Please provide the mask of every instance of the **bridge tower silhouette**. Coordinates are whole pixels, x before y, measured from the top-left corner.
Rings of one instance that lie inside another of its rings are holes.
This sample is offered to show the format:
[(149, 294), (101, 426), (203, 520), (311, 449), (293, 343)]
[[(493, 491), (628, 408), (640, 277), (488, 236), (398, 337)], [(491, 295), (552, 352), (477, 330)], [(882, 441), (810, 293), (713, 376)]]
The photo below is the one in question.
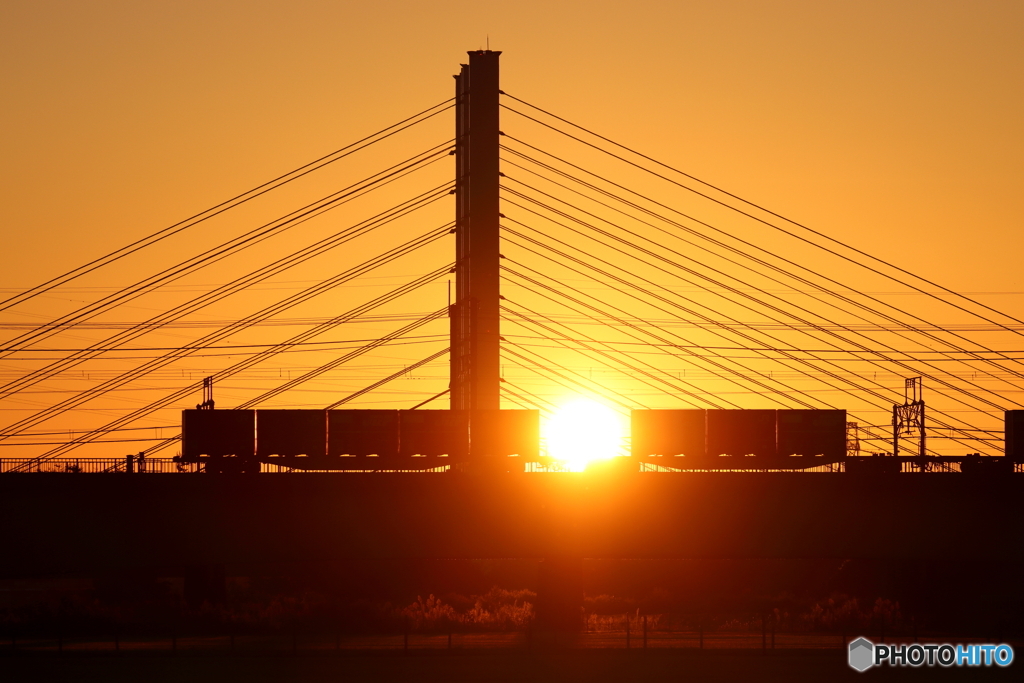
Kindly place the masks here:
[(496, 410), (500, 408), (499, 215), (499, 52), (484, 50), (469, 52), (469, 62), (456, 77), (456, 295), (450, 311), (451, 323), (450, 380), (452, 410)]

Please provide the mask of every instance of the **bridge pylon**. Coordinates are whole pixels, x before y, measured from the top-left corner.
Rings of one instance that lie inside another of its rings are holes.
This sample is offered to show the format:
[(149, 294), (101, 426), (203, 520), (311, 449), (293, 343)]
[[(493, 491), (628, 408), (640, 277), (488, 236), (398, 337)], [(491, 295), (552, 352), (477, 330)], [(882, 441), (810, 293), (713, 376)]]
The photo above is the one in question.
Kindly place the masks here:
[(456, 237), (455, 298), (450, 310), (451, 334), (450, 386), (451, 392), (451, 409), (470, 411), (470, 416), (479, 411), (491, 411), (500, 409), (499, 210), (499, 51), (479, 50), (469, 52), (469, 61), (456, 76)]

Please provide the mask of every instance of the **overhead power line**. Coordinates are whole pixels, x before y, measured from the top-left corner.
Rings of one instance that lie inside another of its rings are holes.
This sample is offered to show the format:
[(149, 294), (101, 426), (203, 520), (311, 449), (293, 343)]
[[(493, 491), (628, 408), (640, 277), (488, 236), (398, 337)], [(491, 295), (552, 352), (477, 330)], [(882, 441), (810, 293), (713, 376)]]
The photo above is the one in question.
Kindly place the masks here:
[[(970, 360), (978, 360), (987, 361), (994, 367), (998, 368), (1000, 370), (1004, 370), (1003, 366), (995, 365), (991, 363), (991, 360), (1011, 360), (1015, 360), (1004, 354), (1006, 353), (996, 352), (992, 352), (1000, 355), (1002, 357), (995, 359), (988, 360), (982, 356), (976, 355)], [(557, 169), (553, 169), (549, 165), (544, 167), (550, 170), (554, 170), (560, 174), (569, 178), (575, 182), (580, 182), (578, 183), (584, 184), (593, 189), (598, 189), (591, 185), (584, 183), (575, 178), (571, 176), (567, 176), (564, 172), (557, 171)], [(995, 375), (990, 371), (986, 370), (983, 368), (979, 371), (984, 375), (986, 375), (994, 379), (1001, 379)], [(966, 395), (970, 395), (973, 399), (973, 394), (969, 394), (964, 390), (960, 389), (956, 387), (949, 387), (949, 385), (944, 385), (956, 391), (960, 391)], [(575, 217), (571, 217), (563, 212), (559, 212), (559, 215), (570, 219), (576, 222), (580, 222)], [(615, 224), (610, 222), (606, 218), (594, 216), (596, 218), (611, 225), (615, 226)], [(535, 160), (519, 153), (517, 153), (518, 156), (522, 156), (527, 159), (534, 163), (540, 163)], [(822, 329), (822, 331), (826, 331), (820, 326), (815, 324), (810, 326), (813, 329)], [(550, 153), (541, 151), (542, 152), (560, 160), (566, 163), (565, 160), (558, 157), (554, 157), (554, 155), (550, 155)], [(595, 226), (581, 222), (581, 225), (584, 225), (589, 228), (593, 228)], [(636, 248), (635, 244), (632, 240), (626, 244), (629, 244), (631, 247)], [(676, 255), (684, 259), (689, 258), (685, 255), (676, 253)], [(797, 327), (787, 323), (786, 327), (787, 326), (793, 329), (797, 329)], [(712, 287), (704, 286), (702, 287), (706, 290), (711, 291)], [(836, 293), (826, 290), (821, 290), (833, 295)], [(633, 204), (629, 204), (635, 208), (643, 208)], [(559, 198), (558, 201), (564, 203), (565, 203), (565, 200)], [(633, 237), (639, 237), (635, 233), (631, 233)], [(957, 359), (957, 362), (963, 362), (964, 359)], [(565, 186), (558, 183), (554, 183), (564, 188)], [(542, 204), (539, 206), (544, 206), (549, 209), (552, 208)], [(749, 259), (749, 255), (745, 254), (740, 254), (745, 256)], [(955, 358), (954, 356), (948, 356), (951, 360)], [(984, 393), (985, 389), (975, 386), (979, 389), (981, 389)], [(615, 197), (620, 201), (625, 201), (620, 198)], [(708, 239), (702, 235), (699, 235), (704, 239)], [(588, 173), (590, 173), (584, 169), (579, 169), (584, 171)], [(558, 223), (564, 227), (568, 227), (563, 224)], [(976, 368), (972, 368), (977, 372), (979, 370)], [(939, 381), (940, 384), (944, 384), (940, 379)], [(537, 201), (530, 198), (528, 198), (532, 201)], [(550, 237), (547, 233), (543, 233), (547, 236)], [(934, 373), (931, 373), (930, 376), (934, 376)], [(720, 294), (720, 292), (715, 292), (716, 294)], [(1004, 397), (1000, 395), (1000, 398), (1006, 398)], [(607, 192), (603, 192), (604, 194), (608, 194)], [(610, 194), (607, 196), (615, 196)], [(567, 206), (571, 206), (571, 205), (567, 203)], [(963, 349), (958, 349), (956, 350), (960, 351)], [(614, 210), (619, 211), (618, 208)], [(519, 164), (512, 164), (518, 166), (518, 165)], [(655, 213), (650, 215), (656, 215)], [(662, 220), (666, 220), (660, 217)], [(549, 217), (548, 220), (552, 220)], [(712, 225), (707, 227), (713, 227)], [(693, 246), (699, 246), (698, 244)], [(681, 227), (686, 227), (684, 226), (678, 226)], [(800, 320), (798, 318), (798, 323)], [(911, 327), (907, 329), (912, 329)], [(904, 334), (900, 336), (905, 336)], [(1014, 384), (1010, 386), (1015, 386)], [(573, 167), (580, 168), (575, 166)], [(509, 148), (504, 148), (507, 149)], [(573, 164), (568, 164), (571, 165)], [(524, 167), (519, 167), (522, 168)], [(528, 187), (530, 186), (525, 186)], [(603, 205), (606, 206), (608, 205)], [(577, 208), (579, 207), (574, 207)], [(640, 221), (643, 222), (645, 221)], [(679, 224), (674, 224), (677, 225)], [(646, 239), (648, 238), (643, 238)], [(699, 247), (702, 248), (704, 247)], [(893, 347), (888, 347), (891, 348)]]
[[(631, 362), (625, 358), (632, 358), (632, 354), (610, 353), (597, 347), (602, 342), (577, 340), (576, 343), (583, 344), (583, 349), (579, 349), (585, 357), (593, 358), (594, 354), (611, 362), (621, 364), (642, 376), (642, 383), (664, 391), (676, 392), (683, 402), (695, 408), (705, 406), (692, 402), (697, 395), (692, 384), (674, 376), (669, 375), (662, 370), (646, 362)], [(565, 348), (571, 348), (553, 327), (534, 321), (528, 321), (549, 333), (548, 339), (557, 342)], [(504, 310), (512, 314), (511, 320), (521, 325), (527, 318), (514, 309), (503, 307)], [(721, 404), (701, 396), (698, 401), (708, 404), (714, 408), (722, 408)], [(541, 314), (519, 303), (518, 305), (536, 316)], [(643, 364), (647, 369), (638, 366)]]
[[(276, 346), (272, 344), (247, 344), (245, 345), (213, 345), (205, 347), (184, 346), (139, 348), (135, 347), (106, 349), (103, 351), (137, 352), (146, 351), (161, 352), (187, 350), (208, 351), (224, 350), (224, 353), (204, 353), (190, 354), (192, 358), (233, 356), (256, 352), (249, 350)], [(357, 339), (353, 340), (341, 340), (306, 342), (290, 345), (286, 351), (297, 352), (315, 352), (328, 351), (349, 348), (354, 344), (358, 347), (361, 343), (372, 341), (372, 339)], [(104, 359), (117, 361), (130, 360), (147, 360), (156, 356), (115, 356)], [(7, 358), (8, 361), (21, 360), (60, 360), (64, 357), (53, 358)], [(447, 335), (419, 335), (421, 342), (425, 339), (433, 340)], [(58, 349), (50, 351), (82, 352), (88, 349)]]
[[(173, 405), (200, 390), (202, 382), (195, 382), (166, 396), (83, 435), (78, 436), (66, 443), (44, 453), (21, 465), (13, 471), (28, 471), (38, 463), (64, 455), (95, 440), (106, 431), (129, 424), (167, 406)], [(449, 264), (435, 270), (313, 328), (290, 338), (285, 342), (293, 342), (306, 340), (397, 299), (430, 283), (448, 274), (453, 264)], [(211, 375), (213, 381), (218, 382), (276, 355), (276, 349), (267, 349), (259, 355), (245, 359)], [(169, 438), (146, 452), (153, 452), (174, 443), (181, 436)], [(381, 256), (371, 260), (381, 265)], [(367, 262), (363, 267), (368, 267), (371, 262)]]
[(0, 311), (10, 308), (154, 244), (280, 187), (431, 118), (452, 107), (453, 97), (336, 150), (196, 214), (186, 219), (75, 268), (0, 302)]
[[(629, 204), (631, 207), (636, 208), (643, 210), (643, 208), (635, 204), (627, 202), (618, 197), (600, 189), (592, 185), (579, 180), (579, 179), (568, 175), (561, 171), (550, 166), (542, 164), (531, 157), (529, 157), (518, 152), (516, 152), (516, 155), (524, 158), (534, 163), (544, 166), (544, 169), (551, 170), (576, 182), (587, 186), (588, 188), (597, 190), (609, 196), (614, 198), (619, 201), (622, 201)], [(976, 353), (972, 353), (973, 357), (968, 359), (959, 358), (948, 353), (948, 352), (943, 354), (947, 356), (945, 360), (952, 360), (956, 362), (964, 362), (968, 360), (975, 361), (988, 361), (992, 367), (997, 368), (1001, 371), (1004, 370), (1004, 366), (994, 364), (990, 361), (1001, 360), (1008, 360), (1012, 361), (1017, 359), (1012, 358), (1009, 356), (1007, 356), (1005, 352), (1000, 352), (994, 351), (992, 352), (1000, 357), (989, 359)], [(787, 325), (781, 326), (784, 330), (787, 327), (795, 330), (799, 327), (802, 329), (820, 329), (821, 331), (825, 331), (822, 325), (818, 324), (815, 324), (800, 326), (796, 326), (790, 323), (785, 324)], [(972, 368), (975, 374), (976, 373), (980, 372), (982, 375), (987, 376), (993, 379), (1002, 379), (1002, 377), (995, 374), (992, 371), (981, 368), (980, 371), (977, 367), (967, 366)], [(971, 398), (975, 398), (975, 395), (968, 392), (964, 389), (946, 384), (939, 378), (938, 383), (945, 386), (950, 389), (954, 391), (958, 391)], [(567, 164), (585, 172), (591, 173), (585, 169), (580, 169), (579, 167), (572, 164), (559, 157), (552, 155), (548, 152), (543, 150), (539, 150), (542, 152)], [(619, 228), (613, 223), (603, 216), (598, 216), (591, 214), (594, 218)], [(579, 220), (574, 217), (571, 217), (563, 212), (556, 212), (561, 216), (569, 219), (575, 222), (579, 222)], [(565, 189), (570, 189), (565, 187), (566, 186), (551, 180), (545, 177), (545, 180)], [(629, 242), (625, 242), (632, 248), (636, 248), (635, 240), (631, 239)], [(601, 202), (596, 202), (608, 208), (612, 208), (618, 212), (623, 213), (622, 211), (613, 207), (609, 207), (608, 205)], [(667, 220), (662, 217), (652, 213), (648, 210), (646, 212), (662, 220)], [(560, 198), (556, 198), (560, 203), (564, 203), (568, 206), (573, 206), (570, 204), (565, 202), (565, 200)], [(710, 286), (702, 286), (701, 288), (707, 291), (713, 291)], [(551, 207), (542, 203), (537, 204), (547, 209), (551, 209)], [(927, 375), (933, 378), (938, 377), (933, 371)], [(548, 231), (542, 233), (545, 237), (552, 238)], [(974, 386), (983, 392), (988, 391), (982, 387), (976, 385)], [(675, 255), (685, 259), (689, 257), (682, 254), (675, 253), (677, 254)], [(521, 168), (526, 168), (512, 162), (509, 162), (514, 166)], [(589, 224), (581, 223), (581, 225), (585, 225), (589, 228), (593, 228), (594, 226)], [(834, 295), (836, 294), (831, 291), (825, 290), (821, 290), (829, 294)], [(1005, 395), (1000, 394), (999, 397), (1002, 401), (1006, 399)], [(630, 233), (633, 238), (640, 237), (634, 233)], [(966, 349), (955, 349), (956, 352), (966, 351)], [(749, 254), (741, 253), (744, 257), (750, 258)], [(529, 197), (525, 197), (531, 201), (536, 202), (536, 200)], [(847, 328), (849, 326), (838, 326), (841, 329)], [(510, 151), (515, 151), (506, 147), (502, 148)], [(582, 194), (574, 190), (570, 190), (577, 194)], [(587, 197), (592, 201), (596, 201), (592, 197)], [(926, 363), (934, 362), (934, 360), (930, 359)], [(712, 293), (721, 294), (721, 292), (715, 291)], [(709, 239), (702, 235), (699, 235), (704, 239)], [(518, 181), (525, 186), (523, 187), (531, 187)], [(650, 225), (652, 225), (646, 222), (641, 220), (641, 222)], [(572, 207), (578, 210), (582, 210), (578, 207)], [(834, 328), (837, 327), (835, 324), (830, 326)], [(532, 171), (529, 171), (535, 175), (539, 175)], [(636, 220), (640, 220), (632, 216), (630, 217)], [(798, 318), (798, 322), (805, 322), (807, 321), (802, 321)], [(966, 379), (969, 377), (965, 374), (964, 379)], [(564, 227), (568, 227), (563, 224), (558, 223)], [(607, 182), (611, 182), (606, 179), (602, 179)], [(896, 350), (890, 346), (889, 349)], [(862, 391), (864, 389), (858, 389), (858, 391)], [(909, 327), (906, 329), (914, 329)], [(1012, 391), (1016, 391), (1015, 387)], [(508, 178), (507, 174), (503, 174), (507, 177)], [(690, 243), (693, 246), (700, 246), (698, 245), (693, 245)], [(734, 288), (726, 288), (729, 289), (736, 289)], [(887, 357), (886, 361), (890, 360)], [(536, 150), (538, 148), (532, 147)], [(552, 195), (545, 195), (550, 197)], [(673, 223), (673, 225), (679, 225), (674, 223)], [(660, 247), (664, 245), (659, 244)], [(901, 334), (901, 336), (907, 336), (902, 334)], [(944, 393), (940, 391), (939, 394)], [(594, 177), (600, 177), (599, 175)], [(542, 192), (541, 194), (547, 194)], [(547, 220), (551, 220), (549, 217)], [(678, 227), (684, 227), (683, 225)], [(713, 227), (712, 225), (707, 227)], [(846, 331), (852, 331), (851, 329)], [(832, 358), (827, 360), (833, 360)], [(939, 373), (940, 375), (945, 373)], [(1017, 386), (1011, 384), (1011, 386)], [(763, 300), (760, 302), (763, 303)], [(703, 247), (699, 247), (703, 249)]]
[(215, 263), (356, 198), (385, 185), (402, 176), (443, 158), (450, 142), (446, 142), (387, 169), (374, 174), (358, 182), (255, 229), (249, 231), (202, 253), (66, 315), (40, 326), (35, 330), (10, 340), (8, 344), (36, 343), (61, 331), (141, 296), (155, 289)]
[[(692, 235), (800, 282), (854, 306), (870, 312), (892, 322), (902, 325), (908, 330), (927, 334), (927, 330), (916, 326), (923, 323), (925, 327), (935, 327), (930, 322), (891, 304), (859, 291), (858, 293), (877, 304), (914, 319), (915, 324), (906, 323), (841, 294), (837, 289), (830, 289), (756, 257), (740, 248), (733, 247), (680, 223), (668, 219), (604, 190), (507, 147), (508, 151), (583, 185), (668, 223)], [(559, 157), (508, 135), (511, 139), (582, 172), (679, 215), (741, 244), (798, 269), (807, 271), (841, 289), (846, 288), (843, 284), (826, 275), (809, 269), (772, 251), (767, 250), (711, 224), (679, 211)], [(940, 330), (964, 341), (971, 341), (949, 328)], [(1018, 334), (1021, 332), (1000, 324), (1001, 329)], [(951, 345), (948, 341), (933, 337), (940, 343)]]
[(423, 359), (405, 367), (400, 371), (392, 374), (331, 404), (326, 407), (327, 410), (335, 409), (392, 381), (408, 375), (408, 373), (430, 363), (442, 357), (450, 352), (450, 348), (446, 348)]
[[(754, 369), (740, 363), (745, 369), (745, 374), (741, 375), (745, 381), (752, 381), (761, 387), (762, 393), (766, 390), (769, 396), (776, 396), (790, 400), (794, 400), (794, 396), (801, 395), (818, 402), (805, 391), (788, 385), (782, 390), (775, 389), (774, 385), (779, 384), (781, 378)], [(575, 289), (561, 282), (557, 288), (542, 283), (538, 280), (530, 279), (529, 281), (534, 285), (550, 291), (560, 297), (567, 297), (579, 305), (584, 303), (578, 299), (569, 297), (567, 292)], [(828, 372), (827, 375), (848, 385), (857, 391), (865, 391), (872, 393), (886, 403), (888, 398), (879, 395), (875, 390), (861, 386), (847, 378), (842, 377), (834, 372)], [(710, 362), (724, 372), (723, 379), (730, 379), (735, 382), (737, 377), (732, 370), (714, 360), (704, 357), (701, 362)], [(607, 282), (616, 278), (605, 272), (601, 271), (602, 279)], [(564, 265), (565, 259), (570, 258), (567, 254), (557, 252), (560, 257), (558, 261)], [(814, 406), (796, 398), (798, 405), (807, 408)], [(503, 270), (514, 273), (519, 277), (525, 277), (504, 265)], [(845, 391), (841, 387), (832, 386), (832, 390), (841, 392)], [(527, 267), (511, 259), (506, 260), (521, 267)], [(760, 376), (763, 381), (755, 380), (752, 375)], [(732, 363), (738, 363), (733, 359), (727, 359)], [(691, 360), (697, 355), (691, 353)], [(604, 306), (608, 306), (608, 302), (602, 302)], [(782, 407), (789, 407), (784, 402)], [(826, 407), (831, 407), (826, 403)]]
[[(323, 365), (300, 377), (285, 383), (239, 405), (236, 409), (251, 409), (267, 400), (287, 391), (292, 390), (299, 384), (316, 377), (354, 358), (364, 354), (430, 322), (444, 317), (448, 312), (446, 307), (428, 315), (415, 322), (385, 336), (368, 345)], [(368, 387), (354, 393), (327, 408), (331, 409), (357, 398), (405, 374), (412, 366), (400, 373), (396, 373)], [(147, 450), (145, 454), (150, 455), (181, 440), (182, 436), (178, 434)], [(419, 367), (447, 353), (448, 348), (414, 364)]]
[[(729, 289), (728, 285), (682, 264), (681, 261), (690, 260), (688, 256), (663, 245), (659, 245), (671, 252), (676, 259), (669, 259), (638, 243), (636, 239), (647, 240), (644, 236), (624, 229), (604, 218), (604, 222), (629, 234), (632, 239), (627, 240), (563, 212), (541, 203), (536, 203), (541, 207), (556, 213), (559, 217), (573, 222), (587, 229), (589, 232), (582, 232), (563, 223), (552, 219), (514, 202), (508, 201), (513, 205), (528, 211), (606, 247), (613, 249), (618, 253), (637, 260), (656, 270), (698, 287), (708, 286), (682, 277), (673, 270), (679, 270), (717, 287)], [(757, 312), (750, 304), (754, 303), (766, 308), (771, 312), (766, 316), (774, 322), (780, 324), (787, 324), (772, 314), (776, 314), (792, 318), (806, 326), (814, 326), (814, 321), (810, 319), (816, 314), (794, 302), (786, 302), (774, 294), (764, 294), (768, 298), (773, 298), (796, 309), (803, 315), (798, 315), (767, 302), (764, 298), (758, 298), (747, 292), (737, 292), (739, 301), (733, 299), (716, 290), (715, 295), (724, 299), (730, 303)], [(825, 338), (825, 342), (834, 344), (838, 343), (830, 340), (850, 341), (836, 332), (829, 330), (820, 330)], [(641, 290), (663, 301), (669, 301), (664, 297), (646, 288), (658, 286), (647, 278), (639, 278), (646, 284)], [(684, 300), (690, 304), (700, 306), (698, 302), (677, 292), (659, 287), (668, 295)], [(987, 400), (948, 384), (939, 379), (937, 381), (948, 389), (961, 392), (984, 402)], [(704, 263), (703, 265), (720, 277), (733, 277)], [(595, 237), (595, 232), (618, 243), (610, 244)], [(969, 383), (976, 389), (982, 392), (993, 392), (976, 384)], [(558, 242), (564, 246), (570, 245), (547, 234), (547, 238)], [(542, 243), (514, 232), (513, 234), (538, 244)], [(861, 343), (862, 352), (870, 353), (872, 349)], [(620, 267), (602, 259), (597, 259), (606, 265), (614, 267)], [(708, 317), (691, 309), (685, 309), (689, 313)], [(645, 258), (626, 250), (626, 248), (640, 252)], [(905, 368), (912, 372), (921, 372), (904, 364)], [(766, 335), (776, 343), (780, 340), (772, 335)], [(507, 218), (519, 225), (531, 227), (513, 219)], [(794, 357), (792, 360), (803, 363), (808, 361)], [(867, 357), (866, 362), (874, 364), (875, 360)], [(921, 361), (926, 367), (931, 367), (928, 361)], [(828, 359), (814, 358), (827, 363)], [(650, 258), (660, 262), (652, 263)], [(1002, 354), (1002, 360), (1008, 359)], [(523, 194), (515, 193), (528, 199)], [(799, 330), (805, 334), (806, 330)], [(902, 363), (895, 359), (895, 363)], [(999, 407), (990, 403), (994, 407)]]
[[(889, 262), (867, 253), (837, 239), (784, 216), (661, 162), (520, 99), (503, 92), (502, 94), (545, 114), (669, 170), (700, 183), (727, 196), (864, 257), (932, 286), (969, 303), (1007, 318), (1017, 323), (1024, 323), (1023, 321)], [(838, 257), (867, 269), (877, 274), (981, 319), (1010, 331), (1016, 331), (978, 313), (948, 301), (916, 286), (854, 259), (741, 209), (653, 171), (637, 163), (615, 154), (506, 105), (501, 106), (506, 109), (565, 136), (717, 204)]]
[[(26, 432), (16, 436), (32, 437), (47, 436), (64, 436), (79, 432), (89, 432), (93, 429), (66, 429), (61, 431), (43, 432), (36, 432), (32, 431)], [(136, 431), (154, 429), (158, 430), (163, 429), (176, 429), (181, 425), (156, 425), (150, 426), (121, 428), (101, 431), (105, 432), (124, 431)], [(9, 436), (5, 434), (0, 434), (0, 436)]]
[[(207, 336), (198, 343), (213, 342), (238, 332), (256, 320), (271, 316), (307, 301), (341, 283), (352, 279), (412, 252), (449, 234), (449, 225), (430, 232), (324, 281), (320, 284), (256, 312), (217, 332)], [(108, 390), (139, 378), (180, 358), (188, 355), (190, 351), (176, 351), (151, 361), (124, 373), (119, 377), (106, 381), (75, 396), (8, 426), (4, 432), (18, 433), (104, 394)], [(314, 334), (308, 331), (288, 341), (304, 341), (332, 328), (344, 321), (337, 318), (313, 328)], [(276, 353), (276, 349), (269, 349), (231, 367), (254, 364)], [(365, 313), (377, 306), (363, 306), (353, 310), (358, 313)], [(434, 278), (440, 277), (442, 273), (434, 271)], [(403, 287), (391, 292), (404, 291)]]
[(253, 407), (309, 380), (319, 376), (350, 360), (402, 336), (427, 324), (445, 317), (448, 313), (449, 308), (445, 307), (430, 314), (358, 349), (330, 361), (323, 365), (262, 394), (239, 405), (240, 409)]
[[(440, 186), (418, 197), (347, 228), (261, 268), (156, 316), (138, 329), (128, 330), (98, 343), (84, 352), (73, 354), (55, 363), (33, 371), (15, 381), (0, 387), (0, 396), (7, 396), (39, 382), (56, 373), (78, 365), (109, 351), (111, 347), (119, 346), (144, 335), (164, 322), (169, 322), (178, 319), (234, 294), (254, 283), (268, 278), (340, 246), (440, 199), (449, 193), (447, 187)], [(322, 285), (315, 285), (287, 298), (301, 300)], [(212, 339), (224, 338), (215, 336), (207, 335), (192, 345), (198, 348)], [(225, 329), (231, 329), (238, 323), (230, 323)], [(441, 231), (451, 226), (442, 226)]]

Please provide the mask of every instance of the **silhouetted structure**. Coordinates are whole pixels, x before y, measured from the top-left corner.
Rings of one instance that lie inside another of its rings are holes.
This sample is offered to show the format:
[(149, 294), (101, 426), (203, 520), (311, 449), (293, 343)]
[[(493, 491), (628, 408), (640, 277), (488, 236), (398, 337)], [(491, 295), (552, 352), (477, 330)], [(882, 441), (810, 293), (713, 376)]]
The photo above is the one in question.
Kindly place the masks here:
[(451, 408), (457, 410), (495, 410), (500, 407), (499, 304), (499, 58), (500, 52), (486, 50), (469, 52), (469, 62), (456, 77), (456, 298), (451, 310)]
[(206, 472), (258, 472), (259, 465), (255, 458), (255, 428), (256, 410), (208, 410), (200, 408), (182, 411), (182, 444), (181, 461), (186, 462), (200, 462), (205, 455), (208, 459)]
[(893, 405), (892, 426), (893, 454), (899, 457), (901, 437), (907, 437), (911, 440), (916, 442), (916, 454), (921, 462), (922, 468), (927, 458), (926, 445), (925, 418), (925, 403), (923, 399), (923, 386), (921, 377), (905, 378), (905, 395), (903, 405)]
[(646, 462), (681, 469), (801, 469), (840, 461), (846, 456), (846, 410), (712, 410), (689, 409), (685, 410), (632, 410), (632, 457)]
[(259, 472), (261, 462), (308, 470), (405, 470), (428, 469), (465, 463), (470, 451), (470, 438), (479, 450), (507, 463), (507, 456), (520, 456), (516, 462), (520, 471), (524, 462), (536, 462), (539, 455), (539, 412), (534, 410), (503, 410), (477, 411), (471, 435), (469, 428), (469, 411), (447, 410), (378, 410), (368, 409), (312, 410), (183, 410), (183, 463), (205, 463), (207, 472)]
[(1004, 414), (1005, 456), (1008, 460), (1018, 463), (1024, 461), (1024, 410), (1007, 410)]

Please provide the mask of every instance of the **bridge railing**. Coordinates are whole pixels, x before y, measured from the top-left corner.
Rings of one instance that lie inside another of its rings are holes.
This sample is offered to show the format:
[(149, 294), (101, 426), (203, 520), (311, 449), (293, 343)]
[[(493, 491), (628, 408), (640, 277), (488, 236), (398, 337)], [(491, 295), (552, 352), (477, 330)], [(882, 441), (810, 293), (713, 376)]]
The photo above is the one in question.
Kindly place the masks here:
[(185, 473), (198, 471), (198, 465), (175, 463), (172, 458), (147, 458), (142, 461), (135, 461), (130, 466), (127, 458), (63, 458), (40, 462), (29, 458), (0, 458), (0, 474), (12, 472), (49, 473), (66, 473), (70, 474), (87, 473), (125, 473), (130, 471), (134, 473)]
[[(135, 460), (130, 466), (127, 458), (62, 458), (41, 462), (27, 458), (0, 458), (0, 473), (65, 473), (69, 474), (88, 473), (194, 473), (202, 471), (202, 464), (176, 462), (171, 458), (147, 458), (141, 461)], [(796, 473), (816, 472), (823, 473), (836, 473), (845, 471), (844, 463), (830, 463), (825, 465), (802, 469), (766, 470), (686, 470), (691, 471), (746, 473), (754, 471)], [(298, 469), (273, 463), (261, 463), (261, 473), (341, 473), (341, 470), (320, 470)], [(930, 471), (939, 472), (960, 473), (959, 463), (947, 463), (935, 467)], [(649, 463), (641, 463), (640, 472), (677, 471), (667, 468), (661, 468)], [(901, 472), (914, 474), (918, 471), (916, 463), (901, 463)], [(1014, 463), (1013, 469), (1014, 473), (1024, 473), (1024, 463)], [(447, 465), (415, 472), (439, 472), (447, 470)], [(541, 472), (548, 470), (538, 466), (529, 468), (528, 471)]]

